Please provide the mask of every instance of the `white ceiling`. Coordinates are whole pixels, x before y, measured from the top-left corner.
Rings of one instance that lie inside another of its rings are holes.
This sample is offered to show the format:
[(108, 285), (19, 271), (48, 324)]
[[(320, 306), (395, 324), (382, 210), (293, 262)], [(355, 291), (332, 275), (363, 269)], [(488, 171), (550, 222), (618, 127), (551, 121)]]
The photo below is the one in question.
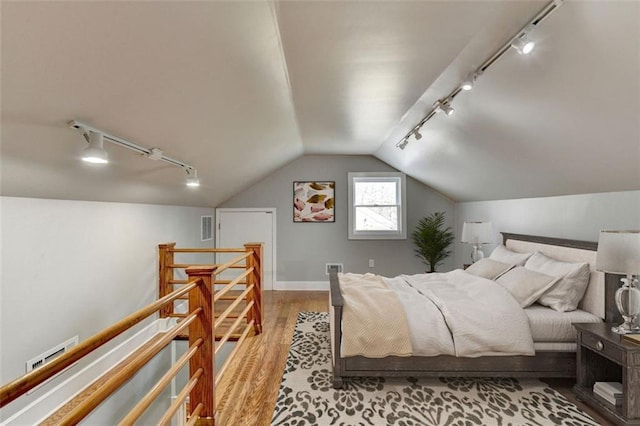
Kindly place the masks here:
[[(435, 117), (425, 125), (421, 141), (411, 141), (405, 150), (394, 148), (398, 140), (421, 119), (432, 103), (458, 86), (464, 75), (505, 42), (547, 2), (463, 1), (97, 2), (1, 2), (2, 92), (1, 190), (3, 195), (207, 206), (215, 206), (302, 154), (372, 154), (457, 201), (497, 199), (640, 189), (640, 2), (567, 2), (534, 33), (538, 48), (528, 57), (510, 51), (481, 77), (473, 91), (456, 96), (453, 117)], [(85, 165), (77, 159), (86, 145), (80, 135), (65, 126), (74, 118), (139, 144), (163, 149), (166, 154), (197, 167), (202, 184), (198, 190), (184, 187), (184, 171), (107, 144), (113, 163), (107, 166)]]

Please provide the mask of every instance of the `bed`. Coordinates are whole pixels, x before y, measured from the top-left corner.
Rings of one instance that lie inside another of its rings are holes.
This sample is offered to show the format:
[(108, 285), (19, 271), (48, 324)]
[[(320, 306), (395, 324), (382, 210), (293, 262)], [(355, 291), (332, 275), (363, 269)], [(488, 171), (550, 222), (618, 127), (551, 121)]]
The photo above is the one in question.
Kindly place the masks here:
[(515, 252), (524, 253), (539, 252), (551, 258), (566, 262), (583, 262), (589, 264), (590, 274), (587, 288), (575, 313), (550, 313), (551, 309), (537, 305), (524, 310), (531, 325), (535, 353), (530, 355), (465, 357), (448, 355), (426, 356), (387, 356), (383, 357), (345, 356), (341, 353), (343, 337), (342, 319), (345, 300), (341, 291), (338, 275), (333, 272), (330, 276), (330, 323), (333, 369), (333, 384), (336, 389), (342, 387), (345, 376), (399, 376), (422, 377), (464, 376), (519, 377), (558, 377), (573, 378), (576, 374), (575, 333), (570, 323), (589, 321), (589, 316), (597, 321), (615, 322), (619, 320), (613, 296), (619, 277), (594, 271), (597, 243), (591, 242), (507, 233), (503, 233), (503, 246)]

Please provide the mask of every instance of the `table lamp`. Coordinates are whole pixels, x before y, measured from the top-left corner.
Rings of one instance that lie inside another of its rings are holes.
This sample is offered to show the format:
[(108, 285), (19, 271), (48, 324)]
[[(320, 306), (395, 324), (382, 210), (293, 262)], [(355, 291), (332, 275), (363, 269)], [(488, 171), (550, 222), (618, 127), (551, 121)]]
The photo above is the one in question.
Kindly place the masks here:
[(637, 321), (640, 310), (640, 289), (638, 289), (638, 277), (640, 273), (640, 230), (602, 230), (599, 237), (596, 264), (596, 270), (608, 273), (626, 275), (626, 277), (621, 279), (622, 285), (615, 293), (616, 306), (625, 322), (611, 329), (618, 334), (640, 333), (640, 326)]
[(481, 249), (481, 244), (488, 244), (493, 242), (493, 230), (491, 222), (464, 222), (462, 232), (461, 242), (466, 243), (473, 244), (473, 250), (471, 256), (473, 263), (485, 257)]

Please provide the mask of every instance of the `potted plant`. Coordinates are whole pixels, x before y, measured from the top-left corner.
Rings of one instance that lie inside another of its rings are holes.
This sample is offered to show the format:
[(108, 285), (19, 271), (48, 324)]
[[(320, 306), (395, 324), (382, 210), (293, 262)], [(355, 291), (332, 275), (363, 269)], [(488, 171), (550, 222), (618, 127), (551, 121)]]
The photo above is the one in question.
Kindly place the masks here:
[(421, 219), (411, 235), (413, 242), (416, 247), (415, 251), (417, 256), (431, 269), (427, 272), (435, 272), (437, 266), (452, 253), (447, 248), (454, 242), (454, 234), (451, 227), (444, 228), (445, 216), (445, 212), (435, 212)]

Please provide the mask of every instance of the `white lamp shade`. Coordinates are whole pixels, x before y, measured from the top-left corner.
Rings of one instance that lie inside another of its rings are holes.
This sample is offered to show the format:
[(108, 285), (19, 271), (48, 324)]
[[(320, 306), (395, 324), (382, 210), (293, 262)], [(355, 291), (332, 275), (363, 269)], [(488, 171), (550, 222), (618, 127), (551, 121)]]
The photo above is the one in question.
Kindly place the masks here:
[(624, 230), (620, 231), (608, 230), (600, 231), (597, 254), (596, 265), (596, 270), (611, 273), (629, 275), (640, 275), (640, 230)]
[(461, 240), (463, 243), (480, 244), (488, 244), (493, 242), (493, 230), (491, 222), (464, 222), (462, 232), (462, 236)]

